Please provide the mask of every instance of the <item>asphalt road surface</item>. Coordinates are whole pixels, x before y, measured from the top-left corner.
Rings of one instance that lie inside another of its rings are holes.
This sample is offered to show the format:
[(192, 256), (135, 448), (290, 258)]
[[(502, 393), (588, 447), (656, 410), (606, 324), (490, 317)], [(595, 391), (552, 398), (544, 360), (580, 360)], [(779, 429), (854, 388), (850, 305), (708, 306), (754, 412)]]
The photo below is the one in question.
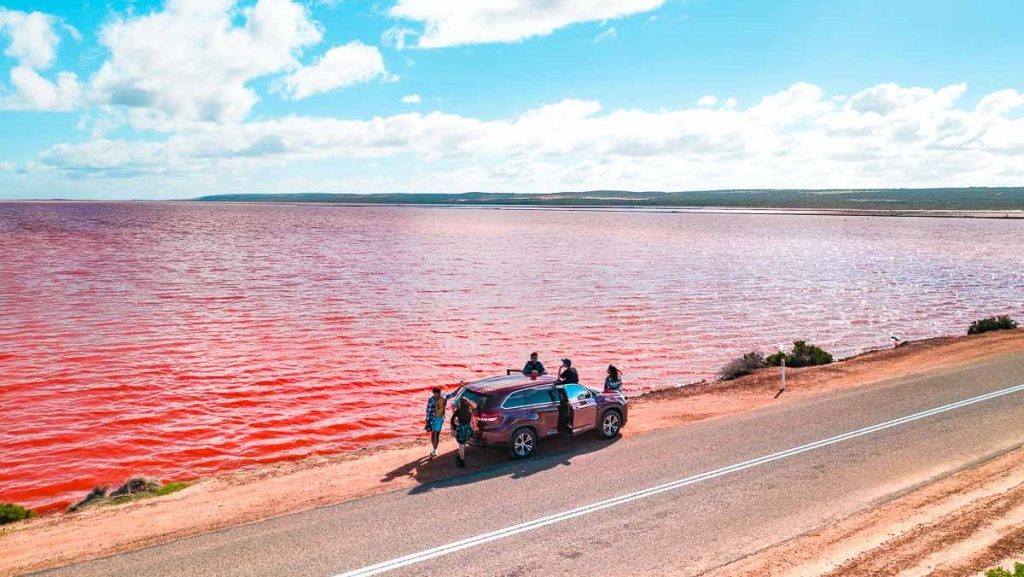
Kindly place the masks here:
[(476, 576), (697, 574), (894, 497), (922, 482), (971, 465), (1024, 444), (1024, 391), (1010, 388), (1024, 383), (1024, 355), (1013, 355), (926, 377), (899, 380), (622, 440), (575, 439), (541, 447), (535, 459), (496, 466), (460, 477), (226, 530), (42, 573), (48, 576), (219, 576), (331, 577), (363, 575), (471, 575)]

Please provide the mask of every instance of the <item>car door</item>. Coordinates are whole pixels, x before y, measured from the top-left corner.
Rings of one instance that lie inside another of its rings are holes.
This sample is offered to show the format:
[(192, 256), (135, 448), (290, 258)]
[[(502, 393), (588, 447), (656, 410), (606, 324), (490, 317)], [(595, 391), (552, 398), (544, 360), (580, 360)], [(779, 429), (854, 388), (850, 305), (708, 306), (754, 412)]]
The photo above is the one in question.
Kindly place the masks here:
[(558, 407), (553, 395), (553, 387), (548, 386), (529, 389), (527, 392), (527, 397), (526, 402), (530, 409), (536, 413), (538, 417), (539, 436), (546, 437), (558, 434)]
[(565, 388), (572, 411), (572, 427), (574, 433), (588, 430), (596, 427), (597, 413), (597, 402), (592, 392), (588, 389), (578, 384), (567, 384)]

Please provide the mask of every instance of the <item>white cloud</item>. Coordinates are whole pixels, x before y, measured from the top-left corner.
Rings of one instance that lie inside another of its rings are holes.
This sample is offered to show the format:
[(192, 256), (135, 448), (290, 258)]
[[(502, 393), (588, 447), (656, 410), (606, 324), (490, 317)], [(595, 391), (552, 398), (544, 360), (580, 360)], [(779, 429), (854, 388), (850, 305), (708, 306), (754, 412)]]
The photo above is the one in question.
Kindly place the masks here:
[(381, 35), (381, 43), (385, 45), (391, 46), (398, 50), (404, 50), (407, 44), (406, 36), (416, 36), (415, 30), (408, 28), (398, 26), (394, 26), (384, 31)]
[(404, 104), (419, 104), (423, 101), (419, 94), (410, 94), (402, 97), (401, 102)]
[(609, 27), (601, 32), (595, 36), (594, 41), (596, 43), (600, 43), (605, 41), (614, 40), (617, 36), (617, 30), (613, 27)]
[(151, 110), (145, 116), (156, 123), (161, 118), (167, 121), (240, 121), (259, 99), (247, 83), (253, 79), (297, 68), (299, 51), (320, 42), (322, 32), (305, 7), (289, 0), (262, 0), (238, 13), (233, 0), (168, 0), (163, 11), (116, 20), (100, 29), (100, 41), (112, 54), (93, 78), (92, 87), (96, 102)]
[(59, 21), (51, 15), (38, 12), (28, 13), (10, 10), (0, 7), (0, 34), (9, 37), (9, 43), (3, 54), (14, 58), (22, 66), (44, 69), (50, 66), (55, 59), (59, 38), (53, 27)]
[[(0, 109), (17, 110), (70, 110), (80, 105), (83, 91), (74, 73), (64, 72), (57, 73), (55, 80), (44, 78), (37, 70), (49, 68), (54, 62), (60, 38), (55, 29), (61, 21), (52, 15), (36, 12), (27, 13), (0, 8), (0, 36), (10, 39), (4, 53), (18, 62), (9, 72), (9, 79), (14, 91), (0, 91)], [(77, 30), (64, 24), (63, 28), (75, 38)]]
[[(576, 23), (605, 21), (650, 11), (661, 6), (665, 0), (483, 0), (472, 2), (460, 0), (399, 0), (387, 13), (393, 17), (423, 23), (423, 31), (416, 42), (419, 48), (439, 48), (458, 45), (501, 42), (516, 42), (530, 37), (548, 35), (556, 30)], [(402, 46), (407, 29), (397, 28)]]
[[(836, 102), (819, 87), (799, 82), (746, 109), (694, 107), (656, 111), (621, 109), (604, 111), (598, 101), (568, 100), (535, 108), (509, 119), (487, 120), (440, 112), (403, 114), (362, 120), (292, 116), (280, 119), (195, 129), (158, 141), (99, 140), (55, 146), (40, 156), (38, 166), (64, 174), (99, 176), (246, 174), (260, 167), (285, 166), (296, 160), (332, 162), (336, 159), (382, 159), (407, 165), (409, 156), (421, 159), (413, 176), (396, 176), (400, 170), (386, 170), (372, 185), (381, 190), (541, 190), (604, 188), (655, 189), (784, 187), (859, 187), (993, 185), (1024, 180), (1024, 121), (998, 113), (1009, 104), (979, 106), (982, 110), (957, 107), (960, 85), (935, 89), (880, 85), (863, 91), (854, 103)], [(1012, 100), (1009, 94), (994, 93), (981, 100), (988, 103)]]
[(40, 76), (33, 68), (25, 66), (16, 66), (10, 72), (10, 80), (16, 91), (11, 95), (7, 96), (0, 102), (3, 108), (12, 109), (56, 111), (76, 108), (81, 102), (82, 90), (77, 78), (73, 73), (65, 72), (58, 73), (56, 83)]
[(718, 100), (714, 95), (704, 95), (697, 100), (697, 106), (704, 107), (712, 107), (716, 105)]
[(988, 115), (1002, 115), (1024, 106), (1024, 94), (1012, 89), (1004, 89), (990, 94), (981, 99), (976, 108), (977, 112)]
[(314, 65), (300, 68), (285, 78), (283, 84), (283, 91), (290, 99), (300, 99), (359, 83), (367, 82), (378, 77), (385, 77), (387, 73), (381, 54), (378, 49), (357, 41), (329, 49)]

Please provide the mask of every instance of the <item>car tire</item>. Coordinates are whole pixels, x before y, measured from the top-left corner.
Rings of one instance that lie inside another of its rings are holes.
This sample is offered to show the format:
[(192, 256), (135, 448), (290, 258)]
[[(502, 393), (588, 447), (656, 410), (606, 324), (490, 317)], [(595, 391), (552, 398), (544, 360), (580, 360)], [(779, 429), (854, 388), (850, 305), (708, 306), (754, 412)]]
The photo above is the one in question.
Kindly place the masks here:
[(606, 439), (610, 439), (616, 437), (620, 432), (622, 424), (622, 415), (617, 409), (610, 409), (603, 413), (598, 428), (598, 432), (601, 438)]
[(509, 447), (510, 453), (513, 459), (524, 459), (533, 455), (536, 450), (538, 438), (535, 432), (530, 427), (525, 427), (514, 430), (509, 442)]

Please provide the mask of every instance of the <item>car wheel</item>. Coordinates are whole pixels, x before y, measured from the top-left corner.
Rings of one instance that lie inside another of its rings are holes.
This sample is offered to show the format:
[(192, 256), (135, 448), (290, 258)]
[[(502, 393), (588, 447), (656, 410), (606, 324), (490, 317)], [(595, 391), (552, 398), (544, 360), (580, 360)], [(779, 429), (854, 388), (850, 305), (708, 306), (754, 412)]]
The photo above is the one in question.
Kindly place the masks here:
[(523, 459), (529, 457), (535, 452), (537, 444), (537, 437), (532, 429), (524, 427), (516, 430), (512, 436), (509, 445), (511, 456), (515, 459)]
[(605, 412), (602, 417), (599, 429), (598, 430), (601, 437), (605, 439), (610, 439), (615, 437), (620, 431), (622, 422), (621, 413), (618, 411), (613, 409)]

